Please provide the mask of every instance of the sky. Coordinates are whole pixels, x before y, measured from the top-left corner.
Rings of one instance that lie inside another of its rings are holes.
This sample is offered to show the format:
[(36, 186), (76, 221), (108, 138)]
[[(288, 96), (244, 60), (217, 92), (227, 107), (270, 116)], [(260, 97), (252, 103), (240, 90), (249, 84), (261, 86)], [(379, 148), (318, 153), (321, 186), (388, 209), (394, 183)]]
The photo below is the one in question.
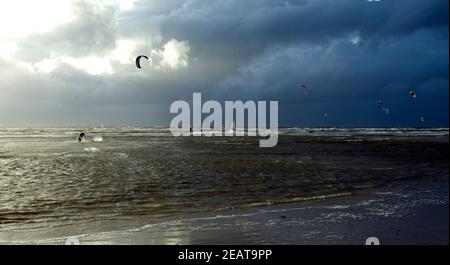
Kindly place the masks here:
[[(79, 125), (168, 126), (175, 115), (169, 112), (170, 104), (176, 100), (192, 100), (192, 92), (201, 92), (204, 100), (215, 100), (221, 102), (228, 100), (279, 100), (279, 126), (400, 127), (418, 127), (420, 117), (424, 117), (424, 126), (448, 128), (449, 114), (449, 0), (383, 0), (376, 2), (364, 0), (248, 0), (164, 0), (16, 0), (0, 2), (0, 126), (54, 126)], [(142, 69), (136, 68), (134, 60), (140, 54), (149, 56), (152, 60), (142, 60)], [(378, 108), (378, 100), (389, 110), (389, 116)], [(414, 89), (418, 93), (415, 101), (409, 97), (409, 91)], [(305, 94), (300, 85), (308, 86), (309, 92)]]

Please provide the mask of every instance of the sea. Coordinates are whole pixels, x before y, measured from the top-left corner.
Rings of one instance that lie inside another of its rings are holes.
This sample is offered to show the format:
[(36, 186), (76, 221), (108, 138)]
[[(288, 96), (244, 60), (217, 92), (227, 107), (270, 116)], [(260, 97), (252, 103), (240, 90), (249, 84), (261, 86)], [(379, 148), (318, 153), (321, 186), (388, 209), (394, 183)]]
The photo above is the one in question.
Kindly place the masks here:
[[(104, 224), (118, 230), (160, 223), (166, 220), (182, 220), (195, 216), (216, 216), (235, 211), (247, 211), (267, 206), (323, 200), (333, 200), (361, 192), (405, 185), (421, 187), (425, 183), (448, 182), (449, 170), (449, 128), (279, 128), (278, 145), (272, 148), (259, 148), (259, 137), (219, 137), (193, 136), (173, 137), (168, 128), (158, 127), (64, 127), (42, 128), (0, 128), (0, 242), (6, 243), (10, 240), (21, 241), (12, 235), (14, 231), (59, 231), (56, 236), (71, 236), (70, 232), (63, 227), (75, 228), (78, 234), (106, 229)], [(77, 137), (81, 131), (86, 132), (87, 140), (78, 144)], [(448, 202), (448, 192), (442, 197)], [(117, 221), (121, 225), (109, 225)]]

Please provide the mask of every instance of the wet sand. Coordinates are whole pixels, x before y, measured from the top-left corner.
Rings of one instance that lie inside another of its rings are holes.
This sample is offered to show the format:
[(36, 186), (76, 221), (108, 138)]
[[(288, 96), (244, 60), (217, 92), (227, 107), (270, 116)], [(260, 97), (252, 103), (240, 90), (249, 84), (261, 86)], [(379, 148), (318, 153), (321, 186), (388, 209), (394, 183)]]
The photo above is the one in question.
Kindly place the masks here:
[(273, 244), (277, 245), (290, 244), (342, 244), (363, 245), (368, 237), (377, 237), (382, 244), (449, 244), (449, 225), (448, 180), (416, 188), (407, 186), (400, 188), (385, 188), (343, 197), (312, 201), (264, 206), (245, 210), (229, 211), (217, 214), (192, 215), (182, 219), (168, 220), (157, 223), (142, 224), (146, 218), (141, 218), (141, 225), (137, 220), (135, 228), (129, 228), (130, 222), (117, 221), (111, 222), (92, 223), (90, 229), (101, 226), (105, 231), (81, 234), (76, 231), (89, 231), (88, 227), (80, 230), (79, 226), (75, 227), (67, 226), (37, 231), (13, 231), (0, 233), (1, 244), (65, 244), (66, 240), (75, 237), (82, 244), (164, 244), (175, 245), (198, 244), (214, 244), (218, 245), (229, 244)]

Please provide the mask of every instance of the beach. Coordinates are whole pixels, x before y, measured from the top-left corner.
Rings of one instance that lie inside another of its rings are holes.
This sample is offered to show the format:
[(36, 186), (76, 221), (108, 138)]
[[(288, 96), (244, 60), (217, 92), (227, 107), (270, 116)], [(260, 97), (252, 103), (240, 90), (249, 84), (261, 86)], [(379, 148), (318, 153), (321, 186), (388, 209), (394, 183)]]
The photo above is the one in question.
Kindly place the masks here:
[(275, 148), (259, 148), (257, 137), (172, 137), (167, 128), (140, 128), (132, 127), (90, 128), (86, 130), (89, 141), (81, 144), (76, 143), (76, 128), (0, 128), (0, 244), (64, 244), (68, 238), (75, 237), (82, 244), (364, 244), (367, 237), (377, 237), (382, 244), (448, 244), (448, 129), (300, 128), (280, 128), (279, 143)]
[(205, 244), (224, 245), (266, 245), (270, 244), (281, 245), (289, 244), (328, 245), (346, 244), (357, 245), (364, 245), (369, 237), (377, 237), (381, 244), (395, 245), (400, 244), (434, 244), (448, 244), (448, 223), (449, 219), (448, 202), (448, 182), (443, 182), (419, 188), (406, 187), (399, 189), (389, 188), (343, 197), (305, 202), (274, 205), (236, 211), (229, 211), (216, 215), (194, 215), (181, 219), (168, 219), (158, 223), (144, 224), (147, 219), (134, 220), (134, 228), (129, 228), (131, 223), (126, 221), (93, 223), (82, 226), (75, 225), (19, 231), (4, 231), (0, 234), (4, 244), (65, 244), (75, 238), (79, 244), (136, 244), (201, 245)]

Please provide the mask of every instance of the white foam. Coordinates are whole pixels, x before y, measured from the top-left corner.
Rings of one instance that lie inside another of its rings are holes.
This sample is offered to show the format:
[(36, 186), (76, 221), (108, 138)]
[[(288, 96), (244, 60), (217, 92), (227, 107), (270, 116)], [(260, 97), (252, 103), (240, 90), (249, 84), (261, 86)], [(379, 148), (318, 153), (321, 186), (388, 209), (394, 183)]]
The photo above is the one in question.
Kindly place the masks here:
[(100, 136), (95, 136), (94, 138), (93, 136), (93, 141), (96, 142), (102, 142), (103, 140), (104, 139)]
[(99, 149), (94, 147), (87, 147), (89, 148), (84, 148), (84, 151), (93, 152), (99, 151)]

